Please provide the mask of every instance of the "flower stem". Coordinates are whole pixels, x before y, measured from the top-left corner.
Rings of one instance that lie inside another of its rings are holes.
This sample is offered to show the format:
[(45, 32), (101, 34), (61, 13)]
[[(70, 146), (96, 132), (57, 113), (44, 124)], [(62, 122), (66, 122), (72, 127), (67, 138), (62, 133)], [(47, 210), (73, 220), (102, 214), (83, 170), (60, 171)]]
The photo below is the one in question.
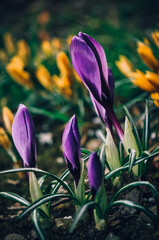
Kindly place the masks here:
[(111, 118), (112, 124), (113, 124), (118, 135), (122, 143), (123, 143), (124, 139), (124, 134), (120, 124), (117, 118), (113, 109), (114, 108), (107, 108), (107, 115), (108, 113), (110, 120)]

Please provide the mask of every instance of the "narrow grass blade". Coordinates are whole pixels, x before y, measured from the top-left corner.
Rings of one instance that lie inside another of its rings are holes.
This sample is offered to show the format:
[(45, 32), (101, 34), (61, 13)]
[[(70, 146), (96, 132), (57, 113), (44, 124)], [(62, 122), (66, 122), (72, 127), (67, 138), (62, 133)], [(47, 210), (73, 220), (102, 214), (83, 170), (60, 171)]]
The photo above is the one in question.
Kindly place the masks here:
[(92, 201), (90, 202), (88, 202), (79, 209), (75, 215), (73, 223), (70, 228), (69, 233), (72, 233), (80, 220), (84, 217), (84, 215), (89, 208), (96, 208), (96, 209), (98, 212), (100, 216), (100, 211), (99, 206), (98, 204)]
[(17, 194), (10, 192), (0, 192), (0, 196), (7, 198), (20, 203), (21, 204), (25, 206), (29, 206), (30, 204), (28, 201)]

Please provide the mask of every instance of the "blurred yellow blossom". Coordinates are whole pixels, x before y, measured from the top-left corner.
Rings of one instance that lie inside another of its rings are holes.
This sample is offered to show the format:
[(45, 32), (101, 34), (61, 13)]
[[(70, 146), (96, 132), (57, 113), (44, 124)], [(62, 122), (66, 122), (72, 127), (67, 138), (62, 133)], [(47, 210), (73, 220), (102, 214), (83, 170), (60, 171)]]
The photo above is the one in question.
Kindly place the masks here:
[(24, 40), (19, 40), (17, 44), (18, 52), (18, 56), (20, 56), (23, 60), (24, 62), (28, 62), (27, 61), (30, 57), (30, 48), (26, 41)]
[(153, 99), (154, 103), (158, 108), (159, 106), (159, 92), (154, 92), (156, 93), (151, 93), (151, 98)]
[(74, 35), (69, 35), (66, 40), (67, 44), (70, 46), (73, 36)]
[(50, 55), (53, 53), (52, 47), (50, 42), (47, 40), (43, 40), (45, 41), (42, 41), (41, 47), (44, 53), (49, 56)]
[(5, 131), (1, 126), (0, 129), (0, 144), (7, 152), (11, 147), (11, 143)]
[(4, 63), (7, 63), (8, 62), (8, 58), (7, 55), (3, 49), (0, 49), (0, 61)]
[(154, 86), (156, 87), (156, 90), (157, 88), (159, 92), (159, 74), (153, 72), (147, 71), (146, 72), (145, 76), (150, 83)]
[(53, 82), (51, 76), (49, 72), (46, 68), (45, 66), (41, 65), (40, 65), (36, 72), (36, 76), (39, 81), (47, 90), (52, 91), (53, 87)]
[(152, 37), (157, 47), (159, 48), (159, 32), (157, 31), (152, 33)]
[(62, 45), (60, 39), (58, 38), (54, 38), (51, 40), (51, 44), (54, 50), (57, 51), (61, 50), (62, 49)]
[(137, 45), (137, 51), (139, 55), (145, 64), (153, 70), (153, 71), (158, 72), (159, 68), (159, 62), (154, 55), (150, 47), (145, 44), (142, 42), (138, 42)]
[(150, 83), (148, 79), (147, 79), (145, 74), (139, 70), (136, 70), (136, 72), (132, 72), (132, 77), (131, 79), (134, 84), (140, 88), (145, 91), (152, 92), (157, 91), (157, 89), (152, 83), (151, 85), (151, 81)]
[(15, 53), (15, 47), (13, 42), (12, 35), (8, 32), (6, 32), (3, 37), (4, 41), (4, 44), (6, 49), (9, 54), (11, 54)]
[(37, 21), (41, 24), (47, 24), (50, 20), (50, 12), (48, 11), (45, 11), (41, 12), (38, 16)]
[(133, 69), (132, 63), (128, 60), (129, 59), (124, 56), (125, 55), (120, 55), (119, 58), (119, 60), (115, 62), (117, 66), (121, 73), (122, 72), (126, 77), (130, 77), (132, 73)]
[(16, 56), (11, 59), (11, 62), (6, 65), (6, 69), (11, 78), (21, 85), (30, 89), (34, 88), (33, 87), (33, 84), (31, 80), (30, 74), (27, 71), (23, 70), (25, 65), (23, 61), (19, 56)]
[(53, 77), (52, 78), (57, 88), (57, 90), (59, 93), (65, 95), (63, 96), (71, 97), (72, 95), (72, 90), (70, 84), (70, 80), (67, 76), (59, 77), (57, 75), (53, 75)]
[(62, 51), (58, 53), (56, 58), (58, 69), (59, 67), (60, 72), (60, 76), (58, 77), (57, 75), (53, 75), (53, 80), (57, 88), (60, 93), (65, 95), (66, 96), (70, 97), (72, 94), (71, 83), (72, 85), (73, 79), (73, 73), (71, 65), (67, 56), (63, 51)]
[(66, 53), (62, 51), (58, 53), (56, 59), (58, 68), (59, 68), (61, 76), (66, 76), (66, 75), (70, 77), (70, 82), (72, 82), (72, 70), (70, 62), (66, 54), (64, 54)]
[(2, 109), (2, 116), (5, 127), (9, 134), (12, 135), (12, 125), (14, 117), (14, 116), (10, 109), (6, 106), (5, 105)]
[[(116, 61), (116, 64), (120, 71), (127, 77), (137, 86), (143, 90), (149, 92), (152, 99), (153, 99), (156, 106), (159, 107), (159, 62), (154, 55), (152, 49), (151, 49), (149, 40), (146, 38), (144, 38), (144, 42), (137, 42), (137, 51), (139, 55), (143, 61), (150, 69), (154, 71), (155, 72), (146, 71), (146, 73), (144, 73), (139, 70), (134, 71), (132, 66), (130, 62), (127, 58), (123, 56), (119, 56), (119, 61)], [(159, 32), (155, 31), (157, 32), (152, 33), (152, 37), (157, 47), (159, 47)]]

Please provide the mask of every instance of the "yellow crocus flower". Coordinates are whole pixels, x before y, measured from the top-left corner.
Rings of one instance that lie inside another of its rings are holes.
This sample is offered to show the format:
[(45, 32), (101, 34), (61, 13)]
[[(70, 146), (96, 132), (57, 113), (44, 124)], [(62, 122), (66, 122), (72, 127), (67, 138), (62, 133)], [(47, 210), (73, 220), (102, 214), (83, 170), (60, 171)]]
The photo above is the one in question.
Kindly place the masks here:
[(74, 35), (69, 35), (66, 40), (67, 44), (70, 46), (73, 36)]
[(154, 85), (149, 82), (149, 81), (146, 77), (144, 73), (139, 70), (136, 70), (136, 72), (132, 72), (132, 76), (131, 80), (133, 83), (134, 84), (140, 88), (145, 91), (152, 92), (157, 91), (157, 89)]
[(138, 42), (137, 45), (137, 51), (139, 55), (146, 65), (152, 69), (153, 71), (158, 72), (159, 68), (159, 62), (155, 57), (150, 47), (145, 44), (142, 42)]
[(157, 47), (159, 48), (159, 32), (157, 31), (153, 33), (152, 32), (152, 37)]
[(4, 50), (2, 49), (0, 49), (0, 61), (2, 61), (4, 63), (8, 62), (8, 58)]
[(153, 92), (155, 93), (151, 93), (151, 98), (153, 99), (154, 103), (158, 108), (159, 106), (159, 92)]
[(33, 87), (33, 83), (31, 82), (31, 78), (29, 73), (27, 71), (23, 70), (23, 69), (25, 65), (21, 58), (18, 56), (16, 56), (12, 58), (10, 63), (8, 65), (7, 63), (6, 69), (11, 78), (21, 85), (30, 89), (34, 88)]
[(47, 55), (50, 56), (53, 52), (51, 44), (48, 40), (43, 40), (45, 41), (42, 41), (41, 47), (43, 52)]
[(12, 135), (12, 125), (14, 117), (14, 116), (10, 109), (6, 106), (5, 105), (2, 109), (2, 116), (5, 127), (9, 134)]
[(4, 44), (6, 49), (9, 54), (13, 54), (15, 51), (15, 47), (12, 39), (12, 35), (8, 32), (6, 32), (3, 37), (4, 41)]
[(54, 50), (57, 51), (61, 50), (62, 49), (62, 45), (60, 39), (58, 38), (54, 38), (51, 40), (51, 44)]
[(49, 72), (46, 68), (45, 66), (41, 65), (40, 65), (36, 72), (36, 76), (39, 81), (47, 90), (52, 91), (53, 86), (53, 82), (51, 76)]
[(60, 74), (62, 77), (68, 75), (66, 76), (70, 76), (70, 84), (72, 81), (72, 77), (73, 77), (72, 73), (72, 69), (68, 58), (66, 54), (64, 54), (66, 53), (62, 51), (58, 53), (56, 58), (58, 69), (59, 67), (60, 73)]
[(11, 147), (11, 143), (5, 131), (1, 126), (0, 129), (0, 144), (7, 152)]
[(70, 79), (66, 76), (61, 77), (61, 78), (56, 75), (52, 75), (54, 76), (52, 78), (57, 88), (57, 92), (58, 91), (62, 94), (66, 96), (71, 97), (72, 95), (72, 90), (70, 84)]
[(115, 62), (117, 66), (120, 71), (121, 72), (127, 77), (131, 77), (132, 71), (133, 73), (133, 68), (132, 64), (124, 55), (120, 55), (119, 58), (119, 60)]
[(23, 59), (24, 63), (25, 62), (30, 58), (30, 48), (26, 41), (24, 40), (19, 40), (17, 44), (18, 50), (18, 56)]
[(146, 72), (145, 76), (152, 85), (159, 89), (159, 74), (152, 72), (146, 71)]

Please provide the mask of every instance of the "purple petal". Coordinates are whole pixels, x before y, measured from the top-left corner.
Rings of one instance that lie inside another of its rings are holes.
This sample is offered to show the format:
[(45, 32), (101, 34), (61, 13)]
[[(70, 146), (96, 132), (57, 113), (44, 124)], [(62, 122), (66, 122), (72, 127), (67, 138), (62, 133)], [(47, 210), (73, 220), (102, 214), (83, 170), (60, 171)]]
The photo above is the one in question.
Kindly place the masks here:
[(67, 124), (63, 133), (62, 140), (62, 144), (64, 156), (66, 162), (76, 182), (76, 186), (77, 185), (79, 180), (80, 174), (80, 162), (81, 154), (80, 143), (80, 139), (78, 127), (77, 122), (75, 114), (69, 121)]
[(112, 99), (112, 103), (113, 105), (114, 97), (114, 92), (115, 88), (114, 79), (112, 72), (109, 67), (108, 69), (108, 86), (110, 91), (111, 101)]
[[(108, 83), (108, 69), (106, 57), (104, 50), (100, 44), (94, 39), (90, 36), (84, 33), (81, 33), (81, 31), (78, 35), (79, 37), (84, 39), (86, 42), (88, 38), (89, 40), (92, 44), (96, 50), (100, 60), (100, 63), (98, 62), (98, 64), (102, 64), (101, 65), (101, 70), (103, 74), (104, 78), (106, 82), (107, 85)], [(98, 61), (98, 57), (97, 56), (97, 61)]]
[(90, 157), (88, 163), (88, 175), (89, 183), (92, 193), (93, 196), (95, 196), (95, 195), (102, 183), (102, 165), (98, 156), (96, 152), (93, 152)]
[(89, 91), (93, 92), (92, 93), (100, 103), (101, 100), (101, 96), (102, 92), (101, 85), (101, 80), (99, 68), (96, 58), (92, 50), (83, 39), (79, 39), (81, 38), (75, 36), (72, 40), (70, 48), (71, 56), (72, 63), (74, 68), (76, 72), (83, 81)]
[(25, 105), (21, 104), (20, 104), (18, 108), (18, 110), (14, 118), (12, 126), (12, 133), (13, 141), (15, 145), (17, 150), (22, 158), (24, 167), (35, 167), (36, 163), (36, 148), (35, 129), (34, 124), (31, 117), (29, 112)]

